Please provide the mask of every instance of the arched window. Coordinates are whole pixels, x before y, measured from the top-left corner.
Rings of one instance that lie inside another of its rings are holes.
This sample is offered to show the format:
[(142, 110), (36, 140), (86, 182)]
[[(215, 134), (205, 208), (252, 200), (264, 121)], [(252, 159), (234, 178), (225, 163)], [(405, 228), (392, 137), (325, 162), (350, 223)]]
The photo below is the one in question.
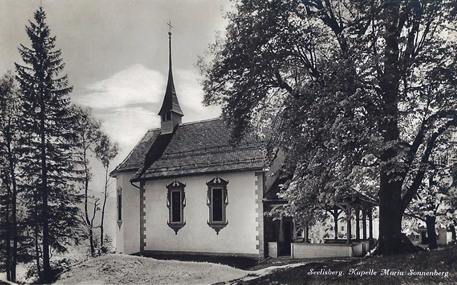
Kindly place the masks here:
[(207, 194), (207, 204), (209, 208), (209, 219), (207, 223), (209, 226), (215, 230), (217, 235), (221, 229), (225, 227), (228, 223), (226, 215), (226, 207), (228, 204), (228, 195), (227, 186), (228, 182), (218, 177), (217, 177), (206, 183), (208, 187)]
[(186, 205), (185, 193), (184, 189), (186, 185), (178, 181), (175, 181), (170, 184), (166, 186), (168, 190), (167, 195), (167, 206), (169, 209), (169, 219), (167, 223), (169, 227), (175, 231), (176, 235), (180, 229), (185, 226), (186, 223), (184, 219), (184, 208)]

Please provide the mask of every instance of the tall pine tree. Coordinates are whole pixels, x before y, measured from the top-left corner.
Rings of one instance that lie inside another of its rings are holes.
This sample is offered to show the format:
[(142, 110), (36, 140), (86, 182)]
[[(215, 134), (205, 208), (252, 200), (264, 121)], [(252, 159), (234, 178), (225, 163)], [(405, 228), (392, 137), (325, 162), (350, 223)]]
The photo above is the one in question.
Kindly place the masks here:
[(77, 167), (80, 160), (76, 153), (77, 142), (73, 130), (74, 116), (71, 111), (69, 95), (72, 90), (68, 83), (67, 76), (60, 76), (64, 66), (61, 56), (61, 51), (55, 48), (55, 37), (51, 36), (49, 28), (45, 22), (46, 15), (41, 7), (34, 13), (34, 21), (29, 21), (26, 31), (31, 43), (31, 48), (21, 45), (19, 49), (24, 65), (16, 63), (17, 77), (21, 91), (21, 126), (24, 134), (19, 141), (19, 165), (26, 178), (21, 181), (21, 186), (24, 192), (24, 197), (28, 205), (28, 212), (27, 219), (34, 232), (36, 261), (38, 274), (42, 281), (50, 281), (53, 275), (50, 260), (50, 248), (58, 252), (64, 252), (70, 241), (79, 236), (81, 224), (79, 210), (76, 205), (82, 200), (74, 186), (79, 175)]
[(19, 262), (29, 262), (31, 259), (30, 251), (32, 243), (23, 220), (23, 205), (21, 202), (21, 192), (18, 186), (21, 176), (18, 170), (17, 161), (18, 139), (22, 134), (20, 123), (20, 103), (18, 90), (13, 73), (9, 72), (0, 79), (0, 268), (3, 267), (7, 274), (7, 280), (16, 282), (16, 267)]
[(0, 182), (0, 250), (1, 254), (0, 263), (4, 263), (7, 275), (7, 279), (14, 282), (16, 278), (17, 250), (18, 246), (17, 201), (16, 202), (17, 193), (16, 158), (14, 151), (16, 146), (15, 140), (18, 135), (18, 126), (17, 121), (18, 117), (17, 94), (17, 89), (15, 84), (14, 77), (9, 71), (4, 77), (0, 79)]

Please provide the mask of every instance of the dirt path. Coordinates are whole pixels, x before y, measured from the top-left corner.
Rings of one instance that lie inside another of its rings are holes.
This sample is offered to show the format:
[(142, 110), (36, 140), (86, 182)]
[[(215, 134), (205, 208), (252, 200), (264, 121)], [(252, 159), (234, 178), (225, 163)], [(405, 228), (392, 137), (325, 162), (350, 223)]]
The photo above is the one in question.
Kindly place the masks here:
[(193, 262), (169, 260), (159, 260), (151, 258), (141, 257), (126, 255), (109, 255), (96, 258), (75, 266), (69, 271), (62, 274), (56, 284), (209, 284), (225, 282), (232, 280), (245, 281), (271, 273), (274, 269), (294, 267), (302, 265), (304, 263), (299, 263), (280, 266), (274, 266), (253, 271), (248, 271), (231, 267), (230, 266), (204, 262)]
[(158, 260), (150, 258), (124, 255), (109, 255), (98, 258), (92, 259), (79, 265), (74, 266), (71, 271), (66, 272), (62, 274), (56, 284), (209, 284), (241, 278), (250, 272), (223, 265), (198, 262), (187, 262), (167, 260)]

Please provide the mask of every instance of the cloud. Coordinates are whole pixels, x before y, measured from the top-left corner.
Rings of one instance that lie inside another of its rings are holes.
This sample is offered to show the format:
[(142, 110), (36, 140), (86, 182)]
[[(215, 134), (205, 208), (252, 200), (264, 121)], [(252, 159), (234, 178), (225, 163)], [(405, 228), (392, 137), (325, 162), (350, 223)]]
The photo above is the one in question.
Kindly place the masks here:
[(109, 112), (99, 114), (96, 116), (103, 120), (102, 129), (115, 141), (119, 143), (120, 149), (120, 153), (118, 158), (122, 159), (126, 157), (126, 156), (140, 140), (143, 137), (147, 130), (159, 125), (160, 125), (160, 119), (156, 114), (156, 113), (141, 107), (130, 107), (128, 108), (121, 108), (109, 111)]
[(201, 77), (195, 70), (182, 70), (178, 69), (173, 75), (178, 99), (185, 115), (183, 119), (186, 122), (190, 122), (213, 118), (218, 117), (221, 113), (220, 107), (216, 106), (204, 106), (202, 102), (203, 100), (203, 92), (202, 87), (199, 83)]
[(158, 71), (148, 69), (140, 64), (136, 64), (127, 69), (121, 71), (115, 74), (111, 77), (88, 86), (85, 93), (74, 98), (77, 104), (90, 107), (94, 109), (106, 109), (124, 107), (135, 104), (145, 104), (158, 103), (162, 99), (157, 95), (162, 93), (165, 88), (165, 78)]
[[(114, 164), (116, 164), (123, 160), (149, 129), (160, 128), (160, 118), (157, 114), (161, 106), (166, 86), (166, 76), (155, 70), (148, 69), (139, 63), (115, 74), (109, 78), (88, 86), (85, 93), (76, 95), (73, 99), (75, 103), (92, 108), (94, 116), (101, 121), (103, 130), (111, 137), (113, 141), (118, 142), (121, 150)], [(208, 107), (202, 106), (203, 90), (199, 83), (200, 77), (199, 72), (191, 70), (175, 69), (173, 72), (175, 85), (179, 102), (184, 113), (183, 122), (191, 122), (218, 117), (221, 113), (220, 108), (215, 106)]]

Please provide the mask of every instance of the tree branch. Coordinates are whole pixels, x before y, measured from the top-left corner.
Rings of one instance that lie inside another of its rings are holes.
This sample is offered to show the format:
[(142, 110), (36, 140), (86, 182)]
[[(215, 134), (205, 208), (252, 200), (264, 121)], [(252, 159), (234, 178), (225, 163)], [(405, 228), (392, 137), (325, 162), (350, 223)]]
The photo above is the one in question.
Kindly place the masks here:
[(405, 176), (401, 179), (404, 180), (409, 169), (413, 162), (417, 152), (425, 137), (425, 133), (432, 127), (434, 126), (433, 124), (436, 120), (446, 118), (457, 118), (457, 110), (442, 110), (432, 115), (428, 118), (423, 120), (420, 128), (418, 133), (406, 156), (405, 163), (406, 163)]
[[(429, 158), (435, 146), (435, 143), (438, 137), (444, 133), (449, 127), (453, 126), (457, 126), (457, 118), (447, 122), (445, 125), (441, 127), (435, 132), (431, 136), (428, 141), (426, 149), (421, 159), (421, 165), (428, 163)], [(405, 194), (402, 198), (403, 212), (407, 207), (416, 193), (421, 183), (425, 173), (425, 167), (421, 166), (413, 181), (413, 183), (408, 189)]]
[(421, 220), (424, 222), (426, 222), (426, 219), (423, 218), (411, 212), (411, 210), (409, 210), (409, 213), (405, 212), (406, 217), (407, 216)]

